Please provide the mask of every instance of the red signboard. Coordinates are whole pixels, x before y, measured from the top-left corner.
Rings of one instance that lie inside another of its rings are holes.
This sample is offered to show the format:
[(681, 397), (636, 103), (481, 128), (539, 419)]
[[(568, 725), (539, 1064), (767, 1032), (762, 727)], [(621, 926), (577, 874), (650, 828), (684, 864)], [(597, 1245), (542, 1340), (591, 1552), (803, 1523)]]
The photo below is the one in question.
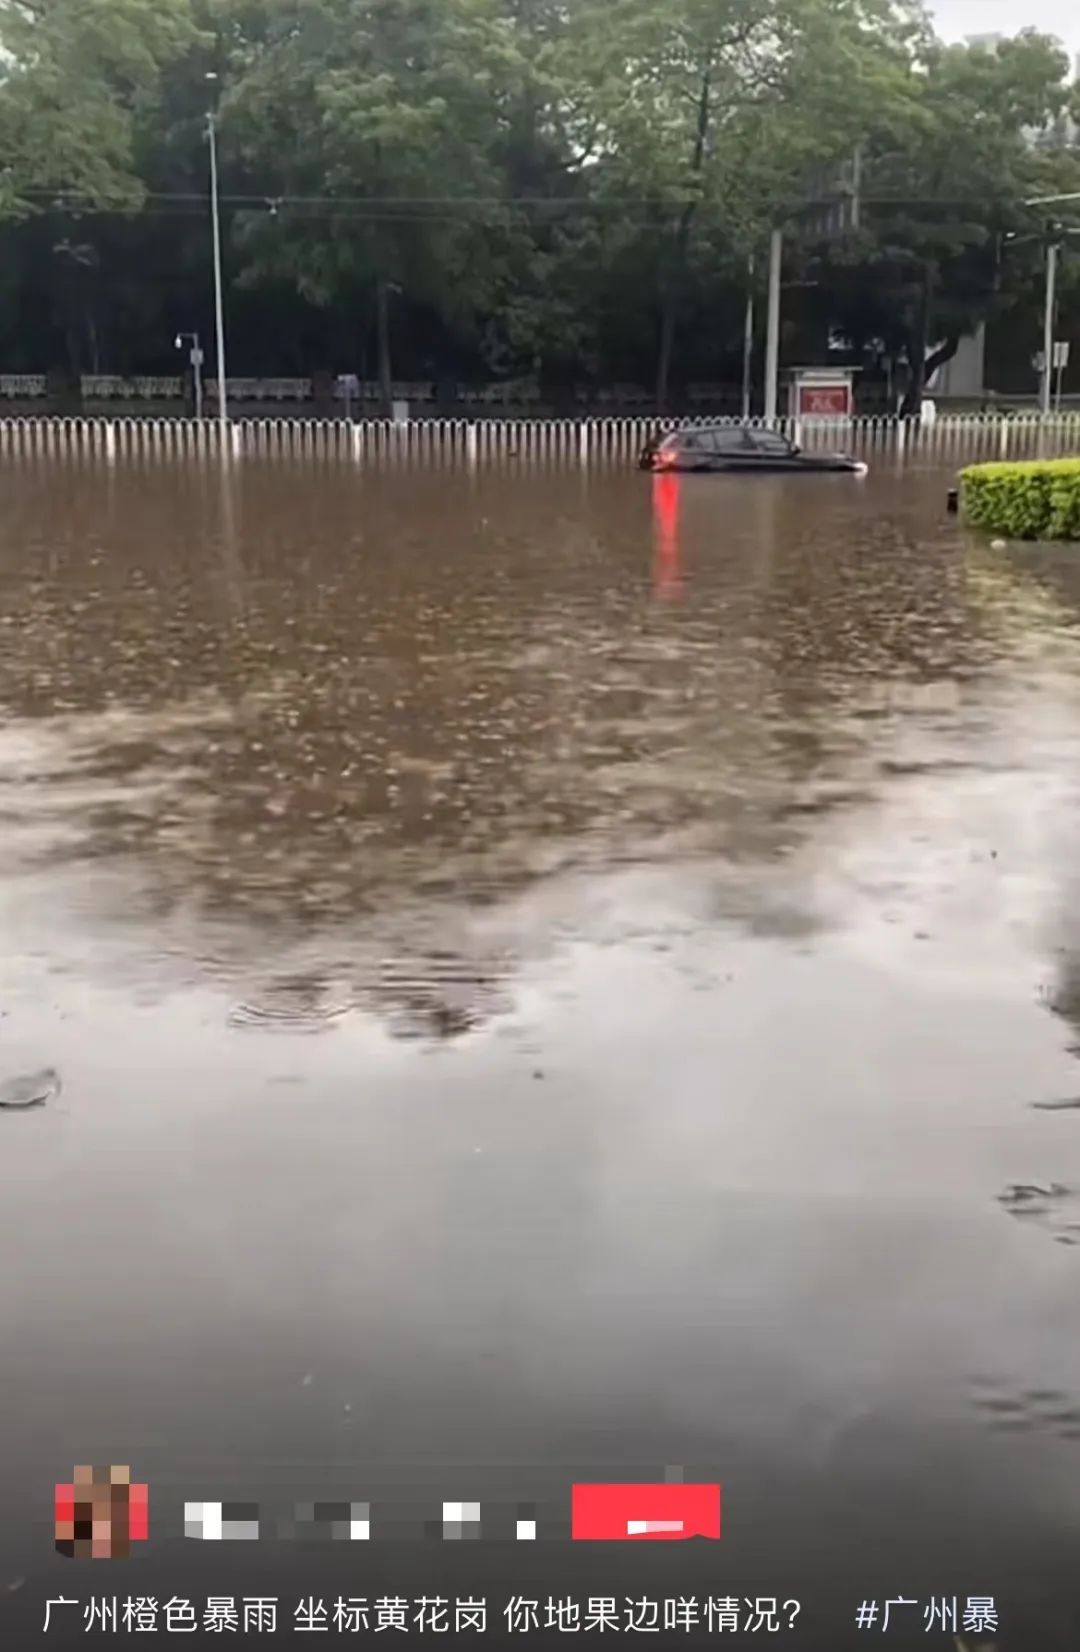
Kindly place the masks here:
[(698, 1536), (711, 1539), (720, 1538), (721, 1488), (716, 1484), (664, 1483), (650, 1484), (575, 1484), (572, 1489), (572, 1536), (574, 1540), (612, 1541), (641, 1540), (684, 1540)]
[(799, 417), (825, 416), (832, 417), (850, 417), (852, 413), (852, 389), (849, 384), (841, 383), (825, 385), (817, 385), (800, 383), (797, 388), (798, 402), (797, 413)]

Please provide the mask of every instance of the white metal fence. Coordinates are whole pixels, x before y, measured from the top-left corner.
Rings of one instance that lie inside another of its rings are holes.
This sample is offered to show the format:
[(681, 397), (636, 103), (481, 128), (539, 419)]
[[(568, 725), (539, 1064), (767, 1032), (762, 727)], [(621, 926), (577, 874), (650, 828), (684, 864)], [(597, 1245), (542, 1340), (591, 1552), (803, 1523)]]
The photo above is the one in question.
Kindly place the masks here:
[[(660, 431), (703, 424), (738, 425), (741, 420), (659, 420), (634, 417), (552, 420), (356, 420), (235, 419), (223, 427), (215, 420), (48, 418), (0, 418), (0, 461), (13, 457), (167, 460), (171, 458), (212, 456), (236, 459), (321, 459), (385, 465), (413, 461), (446, 461), (469, 465), (519, 461), (571, 465), (633, 462), (648, 437)], [(1025, 458), (1080, 453), (1080, 411), (1053, 415), (944, 414), (921, 420), (882, 418), (780, 420), (776, 427), (811, 451), (838, 449), (863, 457), (962, 463), (985, 458)]]

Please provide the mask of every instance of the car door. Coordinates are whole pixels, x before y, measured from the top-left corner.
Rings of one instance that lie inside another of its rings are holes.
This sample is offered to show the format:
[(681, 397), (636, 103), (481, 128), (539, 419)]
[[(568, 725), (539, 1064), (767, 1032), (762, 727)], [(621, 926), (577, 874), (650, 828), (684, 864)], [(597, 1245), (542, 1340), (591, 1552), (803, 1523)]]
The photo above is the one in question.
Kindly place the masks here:
[(791, 471), (799, 468), (799, 457), (793, 444), (784, 437), (773, 431), (756, 430), (748, 434), (756, 459), (756, 468), (771, 471)]
[(679, 465), (682, 470), (702, 471), (714, 468), (715, 453), (710, 431), (690, 430), (682, 432), (679, 439)]
[(760, 462), (759, 457), (750, 440), (751, 433), (742, 425), (716, 430), (712, 433), (715, 452), (715, 468), (726, 471), (741, 471), (759, 468)]

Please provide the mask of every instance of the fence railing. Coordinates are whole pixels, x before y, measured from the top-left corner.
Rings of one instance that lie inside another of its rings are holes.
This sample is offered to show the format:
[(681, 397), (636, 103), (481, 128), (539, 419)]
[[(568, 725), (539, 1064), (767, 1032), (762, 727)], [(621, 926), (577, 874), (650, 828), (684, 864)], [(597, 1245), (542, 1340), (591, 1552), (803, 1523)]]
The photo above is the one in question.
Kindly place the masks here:
[[(213, 419), (0, 418), (0, 460), (12, 456), (166, 459), (215, 455), (233, 458), (330, 458), (360, 463), (436, 459), (470, 464), (521, 461), (579, 464), (633, 461), (650, 435), (677, 428), (741, 424), (737, 419), (658, 420), (634, 417), (516, 420), (499, 419), (355, 420), (237, 418), (224, 425)], [(922, 457), (933, 460), (1050, 456), (1080, 449), (1080, 411), (1052, 415), (941, 414), (932, 419), (904, 420), (889, 417), (785, 419), (773, 426), (810, 451), (838, 449), (861, 456)], [(761, 428), (764, 421), (750, 420), (750, 428)]]
[[(391, 399), (427, 407), (441, 401), (481, 407), (534, 406), (545, 400), (540, 385), (532, 378), (471, 383), (423, 381), (393, 381)], [(183, 374), (160, 375), (83, 374), (80, 381), (81, 397), (88, 402), (183, 401), (191, 386)], [(316, 382), (311, 376), (275, 377), (226, 377), (226, 391), (229, 402), (304, 403), (315, 399)], [(580, 409), (592, 406), (634, 413), (648, 409), (654, 402), (655, 391), (641, 384), (618, 383), (600, 387), (579, 385), (567, 394)], [(32, 401), (45, 399), (49, 392), (48, 376), (42, 373), (0, 374), (0, 400)], [(331, 394), (335, 400), (378, 404), (384, 396), (380, 382), (343, 374), (333, 380)], [(699, 382), (686, 386), (686, 399), (691, 406), (738, 407), (740, 390), (731, 384)], [(203, 385), (210, 400), (217, 395), (217, 379), (209, 376)]]
[[(422, 410), (426, 415), (440, 410), (446, 417), (472, 410), (519, 410), (552, 416), (648, 416), (655, 403), (655, 387), (625, 382), (554, 387), (540, 385), (533, 377), (475, 382), (451, 379), (393, 380), (389, 399)], [(253, 405), (277, 404), (302, 410), (305, 404), (331, 401), (381, 413), (385, 392), (380, 382), (350, 374), (316, 376), (229, 376), (226, 380), (227, 402)], [(83, 373), (77, 384), (82, 403), (97, 407), (106, 404), (174, 403), (180, 413), (193, 390), (191, 375), (175, 370), (161, 374)], [(689, 411), (737, 417), (742, 404), (740, 385), (729, 381), (693, 381), (681, 387), (679, 404)], [(51, 383), (46, 373), (0, 373), (0, 402), (46, 402), (53, 391), (70, 395), (75, 381)], [(860, 389), (860, 405), (866, 416), (887, 414), (891, 396), (884, 384), (864, 383)], [(997, 415), (1010, 408), (1027, 409), (1024, 395), (988, 393), (987, 411)], [(202, 381), (207, 411), (217, 396), (217, 377), (209, 374)]]

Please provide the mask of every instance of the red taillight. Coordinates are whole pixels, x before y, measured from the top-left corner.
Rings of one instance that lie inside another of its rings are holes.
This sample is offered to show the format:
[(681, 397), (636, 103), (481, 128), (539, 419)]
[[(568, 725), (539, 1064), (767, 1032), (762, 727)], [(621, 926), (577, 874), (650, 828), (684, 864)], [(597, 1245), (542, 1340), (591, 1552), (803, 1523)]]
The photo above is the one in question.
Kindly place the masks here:
[(655, 463), (657, 468), (670, 468), (676, 461), (676, 454), (674, 449), (660, 449), (655, 456)]

